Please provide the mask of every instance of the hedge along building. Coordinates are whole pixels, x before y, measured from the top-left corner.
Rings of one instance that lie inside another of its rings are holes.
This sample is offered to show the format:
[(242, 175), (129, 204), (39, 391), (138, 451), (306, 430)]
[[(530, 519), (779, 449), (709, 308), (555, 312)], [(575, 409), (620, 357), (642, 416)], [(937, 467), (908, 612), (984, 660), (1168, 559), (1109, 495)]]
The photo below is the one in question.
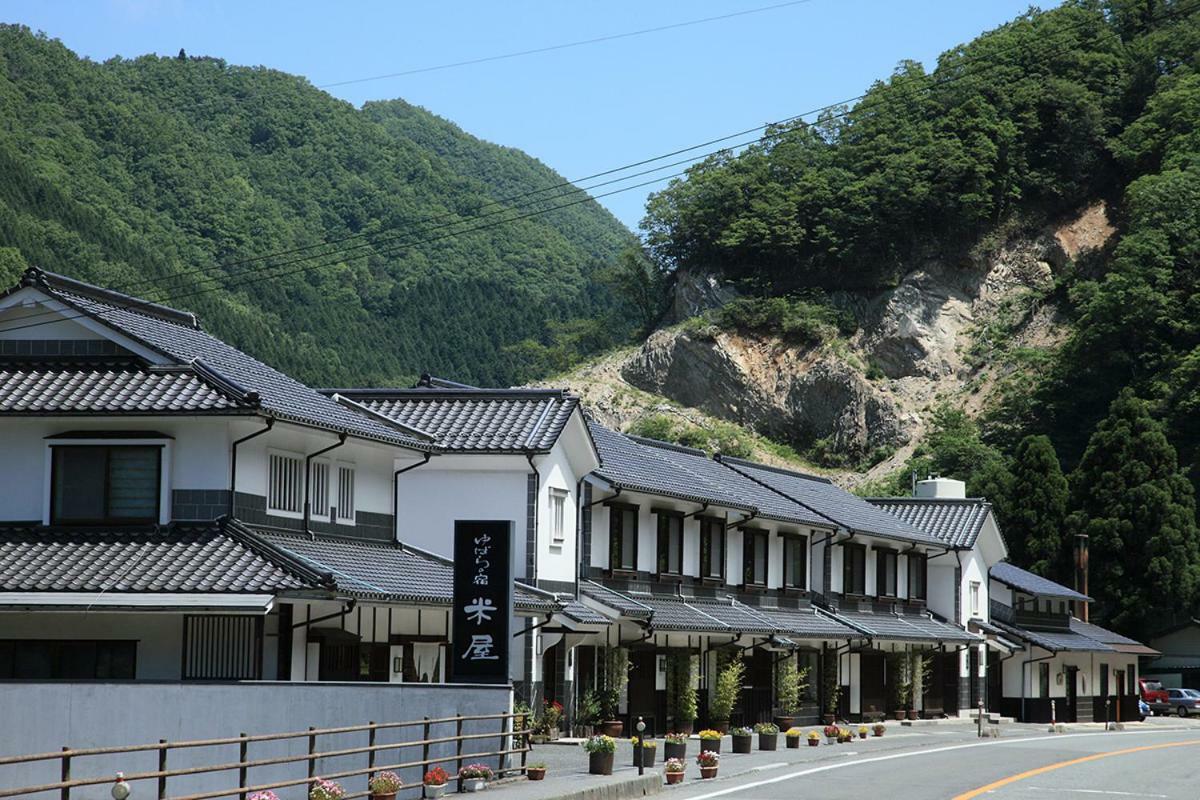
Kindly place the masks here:
[[(802, 720), (814, 721), (825, 705), (850, 718), (882, 714), (890, 704), (884, 652), (909, 653), (915, 648), (940, 649), (976, 637), (931, 615), (915, 595), (909, 603), (908, 576), (897, 563), (944, 550), (927, 535), (822, 480), (730, 459), (710, 459), (701, 451), (624, 435), (592, 424), (603, 463), (585, 486), (584, 553), (589, 557), (581, 590), (587, 604), (612, 618), (614, 626), (590, 643), (594, 669), (582, 657), (581, 686), (604, 687), (604, 651), (617, 647), (627, 648), (633, 668), (617, 711), (630, 721), (642, 716), (656, 731), (678, 726), (669, 713), (667, 698), (675, 695), (665, 665), (683, 654), (695, 656), (701, 720), (716, 722), (712, 710), (719, 666), (732, 654), (741, 654), (747, 666), (744, 688), (732, 714), (732, 722), (753, 723), (777, 714), (774, 678), (781, 663), (791, 658), (808, 676)], [(880, 603), (841, 614), (831, 594), (830, 542), (852, 539), (864, 547), (847, 568), (853, 587)], [(802, 481), (804, 490), (775, 488), (763, 475)], [(924, 570), (913, 569), (913, 592), (925, 596)], [(873, 562), (868, 574), (868, 551), (884, 565), (877, 582)], [(809, 503), (793, 497), (786, 489), (805, 495)]]
[[(407, 507), (398, 508), (395, 481), (416, 466), (435, 462), (448, 452), (437, 436), (372, 412), (349, 398), (323, 395), (204, 332), (195, 316), (38, 270), (28, 270), (19, 284), (0, 295), (0, 482), (6, 487), (0, 507), (0, 677), (19, 680), (298, 681), (377, 683), (437, 682), (445, 679), (451, 596), (450, 563), (443, 555), (396, 541)], [(564, 608), (553, 593), (521, 582), (516, 588), (517, 627), (511, 674), (522, 685), (529, 628), (556, 618)], [(480, 513), (465, 500), (422, 510), (427, 538), (450, 534), (455, 519)], [(489, 510), (489, 520), (502, 513), (522, 530), (526, 515), (506, 506)]]

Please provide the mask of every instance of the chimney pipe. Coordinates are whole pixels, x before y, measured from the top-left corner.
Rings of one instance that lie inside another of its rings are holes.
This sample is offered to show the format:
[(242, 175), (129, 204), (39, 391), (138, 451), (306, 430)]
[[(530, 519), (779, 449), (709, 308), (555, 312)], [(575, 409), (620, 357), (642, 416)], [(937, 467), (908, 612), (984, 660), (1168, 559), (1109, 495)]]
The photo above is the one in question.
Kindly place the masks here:
[[(1078, 592), (1084, 595), (1088, 595), (1088, 534), (1077, 534), (1075, 545), (1075, 587)], [(1087, 600), (1077, 600), (1076, 605), (1076, 616), (1084, 622), (1089, 622), (1089, 604)]]

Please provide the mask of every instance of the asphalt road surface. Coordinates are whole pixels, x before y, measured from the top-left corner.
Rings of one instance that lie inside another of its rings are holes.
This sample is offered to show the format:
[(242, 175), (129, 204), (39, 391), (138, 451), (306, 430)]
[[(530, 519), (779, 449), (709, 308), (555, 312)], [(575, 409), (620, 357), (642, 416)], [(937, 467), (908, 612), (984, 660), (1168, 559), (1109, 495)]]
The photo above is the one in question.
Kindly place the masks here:
[(974, 798), (1048, 800), (1127, 800), (1148, 799), (1195, 800), (1200, 797), (1200, 777), (1195, 766), (1200, 762), (1200, 726), (1182, 730), (1143, 730), (1127, 732), (1095, 732), (933, 743), (874, 755), (867, 748), (848, 748), (839, 760), (809, 765), (795, 765), (713, 782), (692, 781), (678, 791), (677, 800), (796, 800), (803, 797), (824, 800), (863, 800), (871, 797), (886, 800), (970, 800)]

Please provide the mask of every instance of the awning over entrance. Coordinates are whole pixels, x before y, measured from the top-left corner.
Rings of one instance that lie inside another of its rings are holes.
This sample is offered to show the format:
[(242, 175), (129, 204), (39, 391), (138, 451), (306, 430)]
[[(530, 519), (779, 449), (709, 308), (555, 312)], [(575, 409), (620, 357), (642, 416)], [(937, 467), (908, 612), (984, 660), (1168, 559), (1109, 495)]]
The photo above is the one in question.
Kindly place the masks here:
[(891, 612), (840, 611), (835, 613), (838, 620), (853, 627), (872, 639), (936, 644), (945, 643), (971, 643), (980, 641), (980, 637), (954, 625), (923, 614), (903, 614)]
[(0, 610), (59, 610), (82, 611), (91, 610), (148, 612), (163, 611), (191, 613), (268, 614), (275, 600), (272, 594), (206, 593), (134, 593), (112, 592), (0, 592)]
[(1114, 648), (1090, 638), (1069, 630), (1032, 630), (993, 620), (993, 625), (1010, 638), (1015, 638), (1046, 650), (1053, 652), (1071, 651), (1078, 652), (1117, 652)]

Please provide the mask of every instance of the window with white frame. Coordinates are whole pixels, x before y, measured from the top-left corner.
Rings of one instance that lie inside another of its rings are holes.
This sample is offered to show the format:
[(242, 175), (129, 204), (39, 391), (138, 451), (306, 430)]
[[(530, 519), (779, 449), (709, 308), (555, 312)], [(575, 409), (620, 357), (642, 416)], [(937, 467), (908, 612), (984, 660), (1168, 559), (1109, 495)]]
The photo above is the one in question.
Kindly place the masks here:
[(980, 613), (980, 599), (981, 583), (977, 581), (971, 581), (969, 588), (969, 606), (971, 617), (978, 617)]
[(338, 522), (354, 524), (355, 520), (355, 468), (353, 464), (340, 462), (337, 465), (337, 493), (336, 518)]
[(303, 511), (304, 493), (304, 459), (301, 455), (279, 451), (268, 451), (268, 469), (267, 510), (272, 513), (300, 515)]
[(562, 489), (553, 488), (549, 490), (549, 517), (551, 525), (551, 544), (560, 545), (564, 543), (566, 531), (566, 511), (568, 492)]
[(310, 512), (313, 517), (329, 518), (330, 510), (330, 462), (323, 460), (314, 460), (311, 464), (310, 489), (309, 493), (310, 499)]

